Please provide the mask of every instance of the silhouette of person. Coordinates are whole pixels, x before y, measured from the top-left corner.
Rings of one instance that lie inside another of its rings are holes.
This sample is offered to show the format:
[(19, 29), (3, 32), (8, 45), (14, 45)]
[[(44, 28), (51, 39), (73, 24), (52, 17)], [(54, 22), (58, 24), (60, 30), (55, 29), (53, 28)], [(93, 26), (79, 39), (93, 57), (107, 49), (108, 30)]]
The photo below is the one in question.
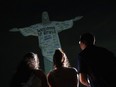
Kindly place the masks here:
[(33, 53), (34, 52), (30, 52), (26, 54), (25, 54), (23, 59), (19, 65), (18, 66), (17, 70), (12, 79), (10, 87), (48, 87), (47, 78), (45, 74), (42, 70), (39, 69), (39, 60), (37, 54)]
[(95, 37), (92, 33), (88, 32), (86, 32), (81, 35), (80, 36), (80, 42), (79, 40), (80, 47), (82, 50), (78, 55), (77, 65), (77, 69), (79, 73), (80, 81), (82, 84), (88, 87), (115, 87), (115, 80), (112, 78), (116, 78), (116, 71), (115, 73), (116, 69), (115, 67), (116, 63), (116, 59), (115, 56), (112, 52), (105, 48), (104, 47), (96, 46), (95, 43), (96, 42)]
[(81, 19), (84, 16), (80, 16), (76, 17), (73, 19), (59, 22), (57, 21), (50, 21), (49, 18), (47, 10), (46, 12), (45, 10), (42, 14), (42, 23), (35, 24), (28, 27), (20, 28), (14, 28), (9, 31), (14, 32), (20, 31), (22, 35), (26, 36), (30, 36), (30, 35), (34, 36), (38, 36), (39, 46), (41, 50), (42, 54), (44, 58), (44, 67), (46, 74), (50, 69), (54, 68), (52, 66), (52, 57), (56, 48), (61, 48), (61, 46), (59, 38), (58, 33), (64, 30), (69, 29), (73, 26), (73, 22)]
[(75, 68), (70, 66), (68, 59), (65, 54), (61, 48), (57, 49), (56, 49), (54, 54), (53, 57), (53, 61), (54, 69), (50, 71), (47, 75), (48, 81), (49, 86), (52, 87), (79, 87), (79, 80), (78, 76), (77, 71)]

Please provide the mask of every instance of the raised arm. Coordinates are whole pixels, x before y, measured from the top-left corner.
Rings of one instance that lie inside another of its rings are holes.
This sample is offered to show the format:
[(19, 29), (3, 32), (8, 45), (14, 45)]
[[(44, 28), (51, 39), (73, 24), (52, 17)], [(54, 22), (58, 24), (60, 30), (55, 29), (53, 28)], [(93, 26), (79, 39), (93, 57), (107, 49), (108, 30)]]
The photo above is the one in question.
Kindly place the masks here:
[(34, 36), (38, 36), (37, 31), (38, 28), (39, 30), (39, 25), (30, 25), (32, 26), (21, 28), (13, 28), (10, 30), (8, 31), (13, 32), (18, 32), (18, 31), (24, 36), (30, 36), (30, 35)]
[(73, 21), (77, 21), (83, 18), (83, 16), (77, 16), (79, 17), (74, 17), (76, 18), (72, 19)]
[(12, 32), (18, 32), (20, 30), (17, 28), (13, 28), (8, 31)]
[(57, 31), (60, 32), (64, 30), (72, 28), (74, 20), (75, 21), (77, 21), (83, 18), (83, 16), (80, 16), (76, 17), (73, 19), (68, 20), (60, 22), (57, 22), (56, 25)]

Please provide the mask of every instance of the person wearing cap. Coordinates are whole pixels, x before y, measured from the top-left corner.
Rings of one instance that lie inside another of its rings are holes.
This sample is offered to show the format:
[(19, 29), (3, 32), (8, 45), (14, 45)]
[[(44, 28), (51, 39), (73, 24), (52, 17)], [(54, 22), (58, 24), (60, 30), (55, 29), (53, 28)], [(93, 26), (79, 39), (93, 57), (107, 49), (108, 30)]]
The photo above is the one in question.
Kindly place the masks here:
[(112, 52), (105, 48), (104, 47), (96, 46), (95, 43), (96, 42), (95, 37), (92, 33), (88, 32), (86, 32), (81, 35), (80, 36), (79, 44), (82, 51), (79, 54), (78, 52), (77, 63), (76, 69), (77, 68), (79, 75), (79, 79), (81, 84), (87, 87), (115, 87), (116, 70), (115, 66), (116, 64), (116, 58), (114, 54)]

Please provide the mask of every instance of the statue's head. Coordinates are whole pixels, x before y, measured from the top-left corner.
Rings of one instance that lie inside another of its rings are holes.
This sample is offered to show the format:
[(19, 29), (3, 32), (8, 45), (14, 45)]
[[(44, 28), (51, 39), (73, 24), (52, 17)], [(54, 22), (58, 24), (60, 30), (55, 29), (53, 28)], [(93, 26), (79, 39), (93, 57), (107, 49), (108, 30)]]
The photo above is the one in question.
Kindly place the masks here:
[(44, 23), (45, 24), (50, 22), (48, 12), (46, 11), (45, 10), (42, 14), (42, 23)]

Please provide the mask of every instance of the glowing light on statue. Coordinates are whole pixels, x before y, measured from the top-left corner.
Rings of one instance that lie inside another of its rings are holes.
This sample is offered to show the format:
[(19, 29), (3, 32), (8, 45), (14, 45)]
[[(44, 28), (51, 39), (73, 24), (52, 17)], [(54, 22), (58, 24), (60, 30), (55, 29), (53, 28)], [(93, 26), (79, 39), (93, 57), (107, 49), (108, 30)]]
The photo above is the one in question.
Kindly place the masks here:
[(28, 36), (32, 35), (33, 36), (37, 36), (39, 41), (39, 47), (41, 48), (42, 54), (44, 58), (44, 66), (46, 74), (50, 69), (51, 71), (53, 65), (52, 63), (52, 60), (54, 52), (57, 48), (61, 48), (61, 46), (59, 38), (58, 33), (64, 30), (69, 29), (73, 26), (73, 22), (81, 19), (84, 16), (75, 17), (74, 19), (63, 21), (50, 21), (49, 19), (48, 12), (44, 11), (42, 14), (42, 23), (35, 24), (28, 27), (20, 28), (14, 28), (9, 31), (14, 32), (18, 32), (18, 31), (24, 36)]

